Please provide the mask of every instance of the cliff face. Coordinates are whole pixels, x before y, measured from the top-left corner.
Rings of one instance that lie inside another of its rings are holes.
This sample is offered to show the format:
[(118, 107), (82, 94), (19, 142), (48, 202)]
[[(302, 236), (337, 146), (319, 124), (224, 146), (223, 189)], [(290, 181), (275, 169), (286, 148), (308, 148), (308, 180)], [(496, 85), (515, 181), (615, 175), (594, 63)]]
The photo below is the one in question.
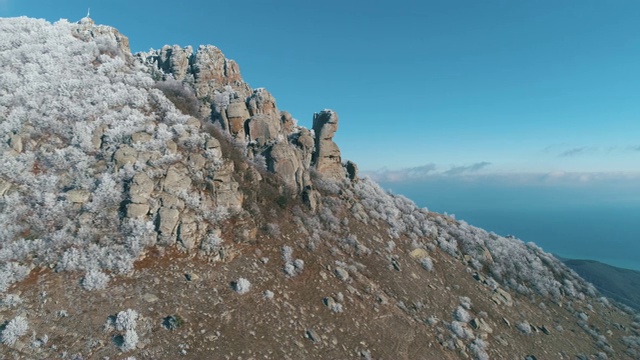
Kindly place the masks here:
[(264, 89), (251, 89), (241, 78), (238, 66), (214, 47), (182, 48), (175, 46), (144, 54), (130, 55), (126, 38), (113, 28), (95, 25), (89, 18), (76, 23), (20, 19), (0, 19), (0, 349), (0, 354), (17, 359), (68, 357), (79, 358), (261, 358), (504, 359), (638, 358), (640, 351), (640, 321), (600, 296), (593, 287), (536, 245), (490, 233), (444, 215), (417, 208), (408, 198), (389, 194), (367, 178), (358, 179), (355, 163), (344, 163), (333, 137), (338, 127), (338, 114), (326, 109), (314, 115), (312, 130), (297, 126), (289, 113), (279, 111), (273, 96)]

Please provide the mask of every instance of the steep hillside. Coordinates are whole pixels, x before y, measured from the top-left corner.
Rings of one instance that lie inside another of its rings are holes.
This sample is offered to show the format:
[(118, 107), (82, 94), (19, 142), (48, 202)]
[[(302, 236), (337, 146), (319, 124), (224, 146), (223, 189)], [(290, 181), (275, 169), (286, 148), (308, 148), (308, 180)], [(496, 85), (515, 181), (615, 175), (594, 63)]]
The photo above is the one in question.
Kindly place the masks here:
[(301, 359), (458, 359), (573, 359), (640, 358), (640, 318), (600, 297), (595, 288), (534, 244), (506, 238), (415, 206), (409, 199), (387, 193), (369, 179), (359, 177), (356, 164), (343, 161), (333, 137), (338, 128), (338, 115), (329, 109), (313, 114), (313, 129), (300, 128), (290, 114), (280, 111), (273, 96), (265, 89), (253, 89), (242, 80), (238, 65), (213, 46), (190, 47), (168, 46), (148, 53), (130, 54), (127, 38), (111, 27), (97, 26), (88, 17), (77, 23), (0, 18), (0, 325), (0, 358), (143, 359)]
[(640, 272), (632, 270), (615, 267), (597, 261), (589, 260), (563, 259), (563, 262), (569, 267), (578, 273), (582, 277), (594, 285), (601, 293), (637, 310), (640, 310)]

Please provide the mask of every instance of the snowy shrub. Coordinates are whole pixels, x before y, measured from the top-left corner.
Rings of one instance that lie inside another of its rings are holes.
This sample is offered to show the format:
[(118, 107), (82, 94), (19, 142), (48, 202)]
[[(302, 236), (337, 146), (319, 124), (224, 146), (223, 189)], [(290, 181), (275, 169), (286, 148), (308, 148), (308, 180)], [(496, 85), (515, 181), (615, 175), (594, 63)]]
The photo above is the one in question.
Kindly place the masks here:
[(115, 326), (116, 330), (120, 331), (131, 330), (135, 329), (137, 324), (138, 314), (135, 310), (129, 309), (119, 312), (116, 317)]
[(431, 258), (429, 257), (425, 257), (420, 260), (420, 263), (423, 268), (424, 269), (428, 271), (433, 271), (433, 262)]
[(293, 261), (292, 255), (293, 251), (293, 250), (290, 246), (286, 246), (286, 245), (282, 247), (282, 257), (284, 261), (288, 263)]
[(298, 273), (302, 272), (304, 268), (304, 261), (300, 259), (296, 259), (294, 262), (294, 266)]
[(462, 307), (467, 310), (470, 310), (472, 306), (470, 297), (463, 296), (458, 298)]
[(235, 283), (234, 281), (234, 290), (239, 294), (245, 294), (249, 291), (251, 287), (251, 283), (247, 279), (243, 278), (239, 278)]
[(7, 345), (13, 345), (17, 340), (21, 336), (25, 335), (28, 329), (28, 324), (26, 319), (22, 316), (18, 316), (13, 319), (9, 321), (0, 335), (0, 341)]
[(473, 331), (467, 327), (465, 323), (463, 322), (456, 321), (452, 321), (450, 325), (450, 329), (458, 338), (463, 339), (472, 339), (474, 338)]
[(518, 323), (516, 327), (518, 330), (525, 334), (530, 334), (532, 331), (531, 325), (526, 321), (523, 322), (519, 323)]
[(200, 248), (204, 253), (208, 255), (218, 253), (222, 247), (223, 241), (217, 234), (213, 233), (208, 233), (205, 237), (200, 244)]
[(138, 336), (137, 332), (133, 329), (127, 329), (122, 337), (122, 342), (120, 346), (121, 350), (125, 352), (128, 351), (135, 349), (139, 339)]
[(473, 356), (474, 355), (476, 360), (489, 360), (490, 358), (487, 352), (486, 353), (487, 343), (481, 339), (477, 339), (473, 340), (473, 341), (469, 346), (470, 351)]
[(263, 298), (270, 300), (274, 298), (274, 293), (272, 291), (268, 290), (265, 290), (263, 294)]
[(454, 312), (454, 318), (458, 321), (466, 323), (470, 321), (471, 319), (470, 315), (469, 314), (462, 306), (458, 306)]
[(86, 273), (82, 281), (82, 286), (87, 290), (100, 290), (105, 288), (109, 280), (109, 276), (98, 270), (92, 269)]
[(270, 223), (266, 225), (266, 231), (269, 236), (274, 237), (279, 237), (281, 234), (280, 228), (278, 224), (274, 223)]
[(7, 294), (2, 302), (2, 305), (9, 308), (14, 308), (21, 304), (22, 304), (22, 300), (20, 296), (16, 294)]

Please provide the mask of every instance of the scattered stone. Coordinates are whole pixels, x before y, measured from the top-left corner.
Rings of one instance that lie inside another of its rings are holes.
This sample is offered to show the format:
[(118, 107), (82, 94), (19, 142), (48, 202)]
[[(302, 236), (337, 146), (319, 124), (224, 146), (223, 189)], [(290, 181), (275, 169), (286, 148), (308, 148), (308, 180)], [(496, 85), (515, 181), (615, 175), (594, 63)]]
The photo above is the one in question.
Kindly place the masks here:
[(152, 303), (158, 301), (159, 298), (155, 295), (150, 293), (147, 293), (142, 296), (142, 298), (143, 300), (149, 303)]
[(413, 259), (420, 260), (424, 258), (429, 257), (429, 253), (424, 249), (420, 248), (417, 248), (410, 252), (410, 255)]
[(187, 281), (196, 281), (200, 279), (200, 278), (197, 274), (193, 273), (187, 273), (184, 275)]
[(317, 343), (321, 342), (321, 338), (317, 333), (317, 332), (312, 329), (307, 329), (305, 335), (307, 338), (316, 343)]

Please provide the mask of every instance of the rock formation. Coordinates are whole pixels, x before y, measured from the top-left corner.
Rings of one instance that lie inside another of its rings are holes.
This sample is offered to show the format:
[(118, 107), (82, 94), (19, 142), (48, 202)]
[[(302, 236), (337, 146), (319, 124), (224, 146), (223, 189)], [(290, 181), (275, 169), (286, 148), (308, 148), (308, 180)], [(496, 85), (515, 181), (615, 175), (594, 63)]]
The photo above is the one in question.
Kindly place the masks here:
[(309, 173), (312, 167), (328, 179), (339, 181), (346, 179), (347, 172), (343, 166), (339, 148), (332, 139), (337, 129), (338, 116), (334, 111), (326, 110), (314, 115), (314, 128), (315, 140), (308, 130), (295, 125), (295, 121), (288, 112), (279, 110), (273, 95), (263, 88), (251, 89), (242, 79), (238, 66), (234, 61), (226, 59), (218, 48), (211, 46), (201, 46), (195, 51), (190, 47), (183, 48), (176, 45), (164, 47), (160, 50), (137, 54), (137, 58), (148, 66), (157, 77), (164, 78), (170, 76), (192, 87), (201, 103), (201, 115), (218, 124), (236, 140), (248, 144), (249, 157), (265, 156), (268, 170), (281, 176), (290, 187), (301, 193), (305, 188), (312, 186)]

